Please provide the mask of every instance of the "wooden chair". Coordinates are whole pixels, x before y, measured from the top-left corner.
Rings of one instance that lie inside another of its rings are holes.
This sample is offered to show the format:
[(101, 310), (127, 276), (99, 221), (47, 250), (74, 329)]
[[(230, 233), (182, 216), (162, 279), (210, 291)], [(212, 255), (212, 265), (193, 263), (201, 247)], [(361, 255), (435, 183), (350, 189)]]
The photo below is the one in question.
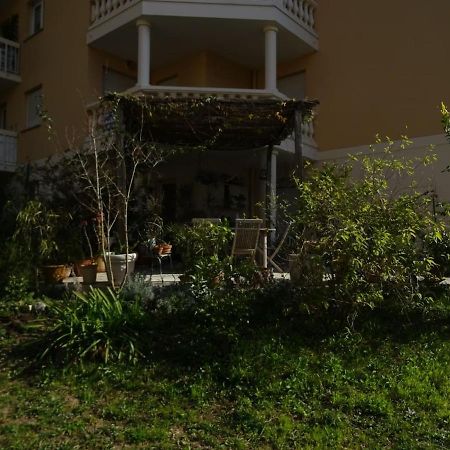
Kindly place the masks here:
[(257, 249), (260, 229), (263, 222), (262, 219), (236, 219), (236, 224), (234, 237), (231, 254), (232, 257), (241, 256), (249, 257), (256, 263), (255, 257)]
[(268, 254), (268, 264), (273, 266), (279, 273), (284, 273), (284, 271), (274, 260), (276, 256), (277, 256), (283, 245), (287, 237), (291, 227), (291, 223), (287, 223), (287, 225), (284, 232), (273, 251), (269, 256)]
[(222, 222), (220, 218), (193, 218), (192, 221), (193, 226), (202, 224), (207, 223), (218, 225), (220, 225)]

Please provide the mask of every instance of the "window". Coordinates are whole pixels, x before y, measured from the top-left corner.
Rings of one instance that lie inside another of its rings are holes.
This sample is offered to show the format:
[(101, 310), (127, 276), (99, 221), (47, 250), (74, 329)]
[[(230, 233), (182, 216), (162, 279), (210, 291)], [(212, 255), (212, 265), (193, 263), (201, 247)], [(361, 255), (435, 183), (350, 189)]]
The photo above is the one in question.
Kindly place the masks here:
[(35, 127), (40, 125), (42, 121), (41, 115), (42, 109), (42, 87), (37, 87), (39, 88), (34, 89), (26, 94), (27, 110), (27, 128)]
[(32, 35), (37, 33), (43, 29), (43, 15), (44, 9), (43, 0), (35, 0), (31, 2), (31, 19), (30, 34)]

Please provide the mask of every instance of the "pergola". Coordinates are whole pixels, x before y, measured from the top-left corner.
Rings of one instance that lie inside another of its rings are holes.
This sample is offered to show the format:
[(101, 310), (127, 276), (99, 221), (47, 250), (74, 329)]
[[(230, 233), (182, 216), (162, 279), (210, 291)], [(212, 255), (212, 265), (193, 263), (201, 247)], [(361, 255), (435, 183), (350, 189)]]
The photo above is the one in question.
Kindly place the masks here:
[[(296, 173), (299, 179), (303, 179), (303, 149), (301, 124), (311, 119), (314, 107), (318, 105), (318, 101), (312, 100), (247, 99), (223, 99), (214, 97), (196, 98), (186, 98), (158, 97), (139, 95), (109, 94), (102, 99), (109, 107), (113, 106), (119, 113), (126, 133), (137, 135), (142, 139), (155, 144), (184, 148), (201, 148), (209, 150), (235, 151), (257, 149), (267, 149), (266, 184), (266, 198), (276, 198), (276, 169), (272, 164), (273, 148), (294, 133), (295, 139)], [(271, 204), (269, 211), (275, 210)]]

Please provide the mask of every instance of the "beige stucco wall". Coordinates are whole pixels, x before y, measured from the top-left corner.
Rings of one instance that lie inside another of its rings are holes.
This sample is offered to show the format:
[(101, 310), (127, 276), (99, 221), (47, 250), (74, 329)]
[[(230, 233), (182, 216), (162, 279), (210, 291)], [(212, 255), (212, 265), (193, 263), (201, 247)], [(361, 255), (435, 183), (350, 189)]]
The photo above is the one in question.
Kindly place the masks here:
[(317, 21), (320, 48), (318, 52), (301, 60), (279, 67), (279, 75), (306, 69), (306, 86), (308, 97), (320, 99), (321, 104), (316, 125), (316, 139), (321, 150), (351, 147), (373, 142), (376, 132), (395, 138), (406, 133), (410, 136), (428, 136), (442, 133), (438, 108), (442, 99), (450, 104), (450, 43), (448, 25), (450, 14), (450, 2), (446, 0), (434, 0), (428, 3), (421, 0), (384, 0), (375, 2), (356, 0), (320, 0)]
[[(448, 84), (450, 79), (450, 41), (447, 35), (450, 1), (436, 0), (430, 5), (418, 0), (383, 0), (376, 2), (362, 2), (358, 0), (321, 0), (316, 17), (320, 48), (319, 52), (298, 60), (278, 65), (278, 77), (305, 70), (307, 95), (321, 101), (316, 124), (316, 137), (320, 150), (345, 148), (372, 143), (377, 132), (395, 138), (406, 133), (410, 136), (428, 136), (442, 133), (438, 108), (441, 99), (450, 103)], [(130, 76), (135, 76), (136, 67), (111, 55), (89, 48), (86, 44), (86, 34), (89, 24), (90, 7), (87, 0), (45, 0), (44, 30), (27, 40), (29, 15), (27, 0), (15, 0), (7, 11), (0, 11), (0, 20), (18, 12), (20, 19), (21, 64), (22, 83), (0, 94), (0, 101), (8, 101), (8, 127), (19, 132), (19, 158), (21, 162), (42, 157), (67, 146), (66, 136), (73, 128), (79, 135), (85, 116), (85, 105), (93, 101), (102, 92), (103, 68), (107, 67)], [(263, 72), (260, 67), (257, 73), (206, 50), (200, 53), (188, 55), (177, 63), (152, 71), (152, 83), (177, 75), (180, 86), (200, 86), (245, 88), (263, 87)], [(58, 143), (49, 142), (45, 126), (26, 131), (26, 92), (42, 84), (45, 108), (53, 119)]]
[[(19, 0), (13, 3), (12, 8), (1, 12), (0, 21), (14, 14), (19, 14), (19, 39), (21, 46), (21, 76), (22, 82), (15, 87), (0, 93), (0, 101), (7, 103), (7, 127), (18, 132), (18, 159), (21, 163), (45, 157), (55, 152), (66, 149), (73, 137), (80, 138), (85, 128), (86, 116), (86, 105), (93, 102), (102, 93), (103, 67), (111, 68), (127, 75), (134, 75), (134, 69), (114, 56), (89, 48), (86, 44), (86, 32), (89, 25), (90, 10), (89, 3), (76, 0), (45, 0), (44, 30), (29, 38), (29, 10), (27, 0)], [(48, 127), (42, 126), (31, 129), (26, 129), (26, 93), (38, 86), (42, 86), (44, 101), (44, 108), (53, 121), (53, 132), (49, 135)]]
[[(67, 0), (63, 2), (52, 0), (45, 1), (44, 30), (31, 37), (28, 36), (29, 24), (29, 3), (25, 0), (15, 2), (14, 11), (9, 11), (10, 15), (16, 11), (19, 15), (19, 35), (21, 46), (21, 74), (22, 82), (1, 96), (7, 101), (8, 113), (7, 121), (10, 127), (19, 133), (19, 161), (24, 162), (46, 156), (58, 147), (66, 148), (65, 140), (66, 130), (69, 124), (78, 125), (84, 116), (83, 100), (88, 90), (88, 83), (86, 67), (87, 62), (86, 53), (79, 44), (85, 36), (85, 28), (79, 25), (87, 22), (89, 15), (89, 7), (76, 0)], [(54, 130), (58, 137), (57, 142), (49, 142), (47, 128), (43, 126), (26, 130), (26, 92), (42, 84), (45, 109), (54, 122)]]
[(199, 53), (187, 56), (176, 63), (152, 71), (151, 78), (152, 83), (157, 84), (161, 81), (169, 78), (176, 77), (179, 86), (198, 87), (248, 88), (252, 88), (252, 71), (232, 61), (226, 59), (210, 51), (204, 51)]

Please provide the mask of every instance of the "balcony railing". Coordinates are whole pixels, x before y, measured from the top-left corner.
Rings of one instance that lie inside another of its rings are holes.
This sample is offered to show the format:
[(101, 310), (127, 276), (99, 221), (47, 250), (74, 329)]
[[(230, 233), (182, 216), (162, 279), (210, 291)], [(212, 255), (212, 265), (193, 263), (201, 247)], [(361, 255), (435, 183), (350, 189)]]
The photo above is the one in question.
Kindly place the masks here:
[(0, 171), (12, 172), (16, 169), (17, 159), (17, 134), (13, 132), (5, 130), (0, 130)]
[(315, 14), (317, 7), (316, 1), (312, 0), (282, 0), (282, 4), (283, 8), (287, 11), (289, 15), (293, 17), (295, 21), (304, 26), (311, 31), (315, 31)]
[(240, 99), (253, 100), (265, 98), (286, 98), (282, 93), (259, 89), (245, 89), (223, 88), (201, 87), (164, 86), (159, 86), (150, 86), (144, 89), (138, 88), (133, 88), (129, 90), (130, 93), (134, 92), (141, 93), (155, 97), (164, 98), (168, 97), (175, 98), (198, 98), (215, 97), (219, 99), (229, 100), (232, 99)]
[(134, 4), (141, 0), (91, 0), (91, 22), (92, 24), (106, 18), (112, 17), (133, 4)]
[(4, 38), (0, 37), (0, 75), (4, 74), (7, 75), (19, 75), (19, 51), (20, 45), (17, 43)]
[[(315, 13), (317, 8), (317, 4), (315, 0), (272, 0), (273, 6), (277, 7), (283, 11), (300, 25), (313, 32), (315, 31)], [(91, 24), (95, 25), (100, 22), (116, 15), (133, 5), (143, 0), (91, 0)], [(259, 1), (253, 0), (242, 0), (238, 3), (251, 6), (258, 6)], [(262, 6), (266, 6), (267, 2), (261, 2)], [(204, 0), (203, 3), (207, 4), (208, 0)], [(202, 0), (195, 0), (199, 4)]]

